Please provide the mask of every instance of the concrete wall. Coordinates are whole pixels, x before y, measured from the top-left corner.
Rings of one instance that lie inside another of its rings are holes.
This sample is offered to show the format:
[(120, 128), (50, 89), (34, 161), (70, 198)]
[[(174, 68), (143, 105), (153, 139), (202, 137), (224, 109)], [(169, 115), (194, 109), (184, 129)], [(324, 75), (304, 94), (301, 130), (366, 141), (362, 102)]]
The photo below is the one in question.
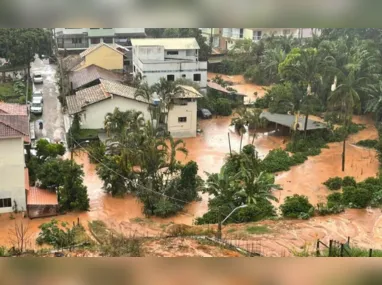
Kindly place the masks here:
[(146, 60), (153, 60), (164, 61), (164, 47), (162, 46), (136, 46), (138, 47), (133, 47), (133, 57), (137, 59)]
[(191, 71), (193, 72), (187, 71), (173, 71), (169, 72), (151, 73), (144, 73), (143, 75), (145, 76), (144, 79), (149, 85), (155, 84), (155, 83), (159, 82), (160, 78), (163, 77), (167, 80), (167, 75), (174, 75), (175, 81), (179, 78), (183, 78), (188, 79), (192, 81), (194, 81), (194, 74), (200, 74), (201, 76), (201, 81), (196, 82), (200, 85), (201, 88), (206, 88), (207, 86), (207, 71)]
[[(16, 201), (19, 211), (22, 207), (26, 211), (26, 202), (25, 181), (24, 170), (25, 166), (24, 155), (24, 144), (22, 138), (10, 138), (8, 139), (0, 139), (0, 199), (7, 198), (11, 198), (12, 204)], [(13, 212), (12, 207), (8, 207), (6, 208), (0, 208), (0, 213)]]
[(109, 70), (123, 70), (123, 55), (112, 49), (105, 46), (102, 46), (90, 53), (85, 57), (83, 63), (82, 61), (81, 65), (76, 71), (80, 70), (90, 65), (94, 64)]
[[(187, 105), (175, 105), (170, 111), (168, 117), (168, 129), (173, 137), (177, 138), (194, 137), (196, 136), (197, 124), (197, 101), (193, 102), (188, 102)], [(187, 122), (179, 122), (178, 117), (186, 117)]]
[(142, 112), (146, 121), (151, 120), (150, 114), (148, 110), (148, 104), (134, 100), (129, 99), (118, 96), (113, 96), (113, 98), (98, 102), (87, 107), (85, 111), (82, 115), (81, 128), (86, 129), (103, 129), (104, 125), (105, 115), (110, 112), (111, 114), (117, 106), (120, 111), (134, 110)]

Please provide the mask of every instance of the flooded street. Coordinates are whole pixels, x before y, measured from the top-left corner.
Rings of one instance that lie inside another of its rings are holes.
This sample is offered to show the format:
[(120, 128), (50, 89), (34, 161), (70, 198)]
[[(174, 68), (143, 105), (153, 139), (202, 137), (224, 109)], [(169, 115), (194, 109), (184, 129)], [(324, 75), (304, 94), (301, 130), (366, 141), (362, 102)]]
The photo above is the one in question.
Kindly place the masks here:
[[(265, 95), (266, 91), (265, 89), (269, 88), (269, 86), (263, 86), (257, 85), (253, 83), (247, 83), (244, 78), (243, 75), (225, 75), (209, 72), (208, 73), (208, 79), (211, 80), (217, 75), (221, 76), (223, 80), (228, 81), (230, 81), (234, 83), (231, 87), (237, 90), (238, 93), (242, 94), (247, 95), (244, 100), (245, 103), (249, 103), (254, 102), (257, 98), (261, 98)], [(257, 95), (255, 95), (255, 92), (257, 92)]]

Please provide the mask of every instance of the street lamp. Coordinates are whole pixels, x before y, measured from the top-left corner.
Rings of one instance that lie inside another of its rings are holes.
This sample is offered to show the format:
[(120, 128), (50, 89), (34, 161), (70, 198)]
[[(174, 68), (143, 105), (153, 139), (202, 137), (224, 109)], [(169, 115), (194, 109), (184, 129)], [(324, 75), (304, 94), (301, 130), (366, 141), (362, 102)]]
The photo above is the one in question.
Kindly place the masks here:
[(221, 221), (219, 221), (218, 225), (218, 229), (217, 236), (220, 240), (222, 236), (222, 225), (236, 210), (248, 207), (248, 205), (246, 204), (239, 206), (235, 208)]

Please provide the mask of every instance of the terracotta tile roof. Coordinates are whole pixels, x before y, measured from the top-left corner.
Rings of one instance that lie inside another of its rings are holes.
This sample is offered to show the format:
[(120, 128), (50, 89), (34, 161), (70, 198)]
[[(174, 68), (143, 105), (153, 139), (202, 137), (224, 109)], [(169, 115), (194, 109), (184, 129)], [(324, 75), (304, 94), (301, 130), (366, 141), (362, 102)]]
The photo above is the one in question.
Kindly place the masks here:
[(27, 113), (27, 107), (22, 105), (14, 104), (0, 103), (0, 138), (17, 137), (23, 137), (26, 142), (30, 142), (29, 123), (29, 119)]
[(121, 54), (122, 56), (123, 54), (123, 53), (119, 51), (114, 47), (105, 43), (99, 43), (99, 44), (92, 46), (87, 49), (81, 53), (80, 52), (80, 56), (81, 58), (85, 57), (92, 52), (99, 48), (103, 46), (105, 46)]
[(27, 205), (58, 205), (58, 201), (56, 193), (43, 189), (42, 189), (35, 187), (30, 187), (30, 190), (27, 191)]
[(83, 109), (82, 108), (86, 106), (106, 99), (110, 97), (110, 94), (106, 93), (103, 89), (101, 84), (99, 84), (94, 86), (80, 90), (76, 92), (76, 95), (67, 96), (66, 98), (68, 110), (69, 114), (74, 114), (79, 112)]
[(66, 70), (71, 70), (79, 64), (82, 60), (80, 56), (78, 55), (70, 55), (62, 59), (63, 68)]
[(116, 82), (110, 81), (111, 80), (100, 79), (100, 84), (87, 88), (77, 91), (76, 95), (68, 96), (66, 98), (68, 110), (69, 114), (74, 114), (82, 111), (82, 109), (88, 105), (93, 104), (106, 99), (111, 98), (111, 94), (138, 101), (145, 103), (149, 103), (147, 101), (141, 98), (135, 98), (136, 89), (132, 87)]
[[(227, 94), (231, 94), (232, 92), (227, 90), (227, 89), (218, 84), (218, 83), (210, 81), (211, 82), (207, 82), (207, 85), (208, 87), (216, 90)], [(238, 93), (235, 93), (235, 95), (242, 96), (246, 96), (246, 95)]]
[(27, 105), (13, 104), (8, 103), (0, 102), (0, 114), (20, 115), (27, 115)]
[(122, 82), (122, 76), (121, 74), (117, 74), (111, 71), (98, 66), (93, 64), (89, 66), (78, 71), (74, 71), (70, 73), (69, 78), (73, 85), (73, 89), (77, 89), (94, 81), (98, 79), (105, 79)]
[(28, 168), (25, 168), (24, 170), (25, 186), (25, 190), (29, 191), (30, 190), (29, 179), (29, 172)]

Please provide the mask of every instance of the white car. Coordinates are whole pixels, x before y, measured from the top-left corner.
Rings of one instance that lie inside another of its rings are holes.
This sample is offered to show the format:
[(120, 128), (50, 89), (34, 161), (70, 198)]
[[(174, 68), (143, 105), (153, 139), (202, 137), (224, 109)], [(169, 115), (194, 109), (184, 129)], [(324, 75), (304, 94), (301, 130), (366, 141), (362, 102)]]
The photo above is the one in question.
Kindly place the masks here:
[(35, 73), (33, 77), (33, 82), (36, 84), (41, 84), (43, 83), (43, 79), (41, 74), (39, 73)]
[(34, 91), (32, 95), (32, 100), (35, 100), (35, 98), (39, 98), (43, 104), (43, 95), (42, 91)]
[(38, 98), (33, 98), (33, 100), (31, 106), (31, 113), (36, 114), (42, 114), (43, 112), (43, 108), (42, 97), (36, 97)]

